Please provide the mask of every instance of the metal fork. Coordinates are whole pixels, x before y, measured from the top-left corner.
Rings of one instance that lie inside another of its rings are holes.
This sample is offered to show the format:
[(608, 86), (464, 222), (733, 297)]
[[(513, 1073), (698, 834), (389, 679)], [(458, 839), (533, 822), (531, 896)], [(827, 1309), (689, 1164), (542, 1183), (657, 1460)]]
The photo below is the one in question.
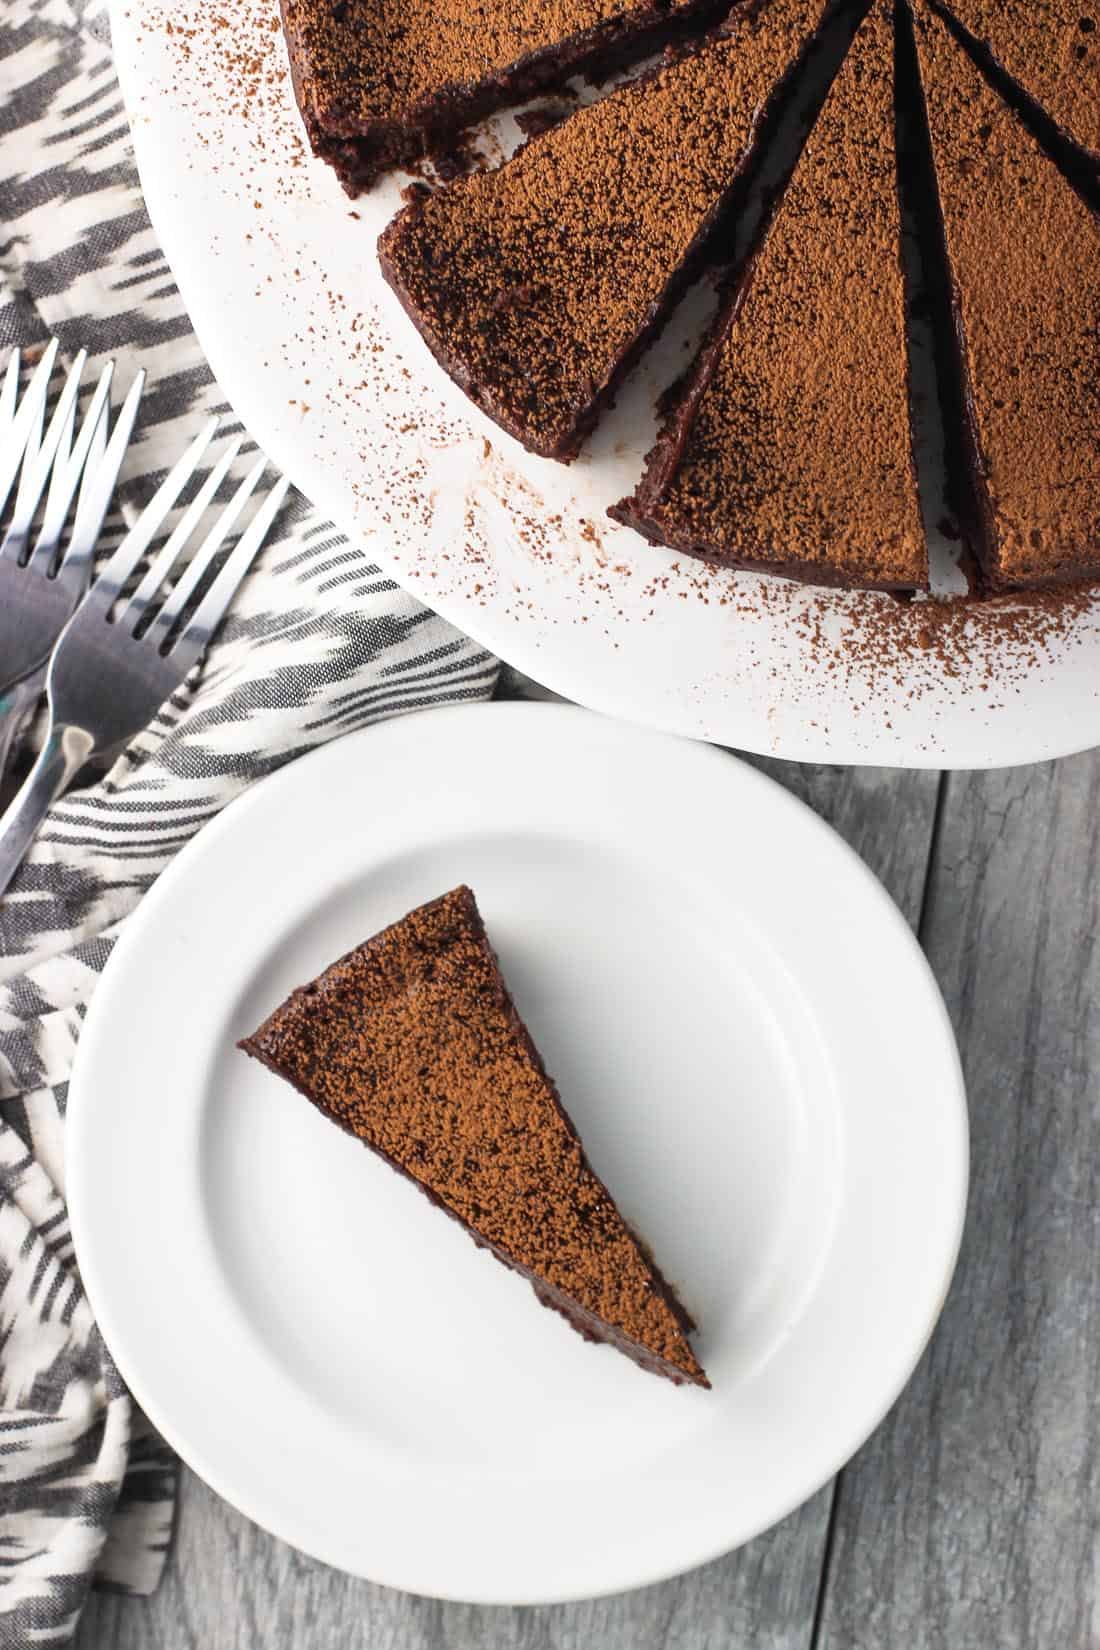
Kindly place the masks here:
[(217, 463), (133, 593), (123, 598), (122, 592), (214, 436), (218, 421), (214, 417), (192, 443), (106, 564), (62, 633), (50, 659), (47, 680), (50, 716), (47, 738), (33, 769), (0, 821), (0, 895), (7, 887), (51, 803), (93, 753), (113, 750), (140, 731), (201, 660), (243, 578), (265, 540), (290, 483), (278, 480), (229, 554), (189, 619), (180, 619), (256, 487), (267, 462), (261, 457), (238, 487), (170, 590), (169, 576), (232, 465), (241, 442), (235, 441)]
[[(145, 378), (139, 372), (119, 413), (109, 444), (107, 438), (113, 362), (104, 366), (74, 445), (77, 399), (87, 354), (81, 350), (69, 371), (44, 439), (43, 430), (46, 403), (58, 345), (52, 340), (21, 400), (17, 400), (21, 352), (12, 352), (0, 393), (0, 515), (4, 511), (18, 474), (19, 482), (11, 519), (0, 545), (0, 779), (5, 771), (11, 743), (25, 715), (42, 693), (49, 652), (91, 581), (94, 550), (135, 421)], [(62, 534), (79, 485), (80, 495), (68, 542), (62, 547)], [(49, 489), (41, 525), (32, 543), (33, 523), (48, 482)]]

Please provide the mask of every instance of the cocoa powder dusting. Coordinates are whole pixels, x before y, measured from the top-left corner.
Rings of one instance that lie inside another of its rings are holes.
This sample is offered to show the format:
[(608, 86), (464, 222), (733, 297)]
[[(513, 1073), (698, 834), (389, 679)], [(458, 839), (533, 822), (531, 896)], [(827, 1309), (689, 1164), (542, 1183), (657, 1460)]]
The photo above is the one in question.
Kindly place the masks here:
[(1100, 222), (977, 68), (940, 19), (923, 2), (917, 10), (917, 43), (947, 249), (964, 342), (964, 369), (978, 455), (976, 484), (985, 502), (987, 576), (993, 584), (1027, 586), (1100, 572)]
[[(194, 99), (195, 136), (205, 148), (224, 158), (237, 177), (271, 176), (270, 157), (279, 159), (275, 174), (285, 176), (282, 192), (292, 194), (294, 176), (306, 163), (307, 151), (298, 117), (288, 96), (289, 73), (277, 0), (236, 0), (230, 11), (217, 0), (185, 22), (172, 9), (152, 5), (143, 14), (144, 26), (165, 34), (175, 52), (185, 63), (202, 65), (202, 97)], [(174, 96), (182, 99), (182, 81), (177, 81)]]
[(1100, 616), (1100, 597), (1094, 585), (1070, 584), (1055, 589), (979, 599), (972, 597), (922, 598), (905, 607), (872, 598), (848, 606), (834, 641), (826, 641), (820, 622), (808, 621), (806, 633), (817, 660), (827, 673), (873, 673), (877, 678), (876, 696), (884, 706), (900, 692), (917, 698), (936, 689), (943, 676), (967, 678), (980, 694), (1009, 697), (1015, 685), (1073, 641), (1079, 626)]
[[(310, 109), (326, 130), (352, 132), (383, 121), (400, 123), (417, 117), (418, 106), (444, 93), (465, 91), (544, 50), (610, 25), (616, 29), (650, 8), (630, 0), (490, 0), (453, 0), (446, 6), (431, 5), (430, 0), (407, 0), (398, 8), (370, 0), (286, 0), (287, 28), (297, 41)], [(668, 11), (691, 10), (691, 0), (670, 0)]]
[(1073, 140), (1100, 156), (1100, 7), (1095, 0), (990, 0), (951, 0), (951, 12), (992, 54), (999, 64), (1033, 97)]
[(751, 154), (763, 111), (821, 22), (825, 0), (775, 0), (761, 11), (735, 16), (726, 35), (656, 72), (624, 85), (528, 143), (506, 165), (412, 204), (388, 227), (379, 244), (383, 270), (443, 365), (481, 406), (534, 450), (549, 456), (571, 457), (624, 359), (658, 322)]
[(581, 1306), (582, 1332), (593, 1333), (587, 1313), (684, 1379), (707, 1384), (683, 1334), (688, 1321), (630, 1233), (609, 1194), (592, 1169), (511, 1001), (469, 889), (461, 887), (415, 911), (329, 968), (312, 984), (293, 994), (242, 1046), (302, 1090), (322, 1111), (414, 1180), (505, 1261), (568, 1299), (549, 1301), (568, 1316), (570, 1301)]
[(906, 325), (894, 135), (893, 6), (876, 0), (845, 60), (743, 289), (737, 292), (696, 376), (688, 381), (682, 410), (673, 410), (634, 499), (617, 506), (614, 514), (667, 544), (737, 565), (772, 567), (815, 581), (912, 590), (927, 583), (927, 562), (911, 448)]

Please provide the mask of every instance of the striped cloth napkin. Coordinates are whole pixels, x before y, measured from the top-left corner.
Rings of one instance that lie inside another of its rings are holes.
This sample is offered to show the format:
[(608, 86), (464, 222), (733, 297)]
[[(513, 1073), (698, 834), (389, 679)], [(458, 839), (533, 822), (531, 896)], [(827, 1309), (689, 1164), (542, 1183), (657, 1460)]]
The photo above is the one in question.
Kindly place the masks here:
[[(208, 820), (256, 779), (329, 738), (379, 719), (431, 705), (491, 696), (497, 662), (397, 588), (364, 553), (294, 497), (238, 599), (195, 691), (180, 691), (102, 779), (57, 803), (0, 912), (0, 1617), (0, 1650), (67, 1643), (93, 1580), (132, 1593), (149, 1593), (162, 1572), (173, 1522), (175, 1471), (172, 1456), (131, 1402), (91, 1317), (75, 1267), (65, 1207), (64, 1124), (67, 1080), (85, 1012), (121, 926), (168, 861)], [(0, 21), (0, 365), (10, 345), (33, 346), (56, 333), (69, 357), (83, 344), (97, 360), (117, 356), (123, 389), (138, 366), (150, 375), (141, 421), (120, 485), (121, 510), (108, 525), (103, 547), (111, 548), (205, 416), (219, 410), (234, 423), (209, 373), (144, 210), (104, 19), (68, 0), (5, 0)]]

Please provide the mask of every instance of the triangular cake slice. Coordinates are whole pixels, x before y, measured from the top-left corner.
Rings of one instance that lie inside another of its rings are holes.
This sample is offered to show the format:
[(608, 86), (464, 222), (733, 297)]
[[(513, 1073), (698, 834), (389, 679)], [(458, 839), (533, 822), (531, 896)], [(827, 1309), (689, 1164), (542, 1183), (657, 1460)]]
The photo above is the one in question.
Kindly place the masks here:
[(635, 494), (610, 512), (656, 541), (717, 564), (766, 570), (811, 582), (907, 591), (927, 583), (927, 560), (911, 446), (907, 336), (896, 174), (892, 6), (877, 0), (855, 38), (754, 261), (734, 292), (677, 399)]
[(1100, 223), (931, 8), (918, 3), (915, 14), (917, 48), (941, 221), (934, 224), (945, 258), (961, 388), (963, 450), (973, 499), (965, 528), (987, 582), (994, 589), (1049, 584), (1100, 575)]
[(726, 31), (703, 47), (619, 89), (535, 138), (497, 171), (471, 176), (409, 206), (382, 235), (379, 252), (384, 273), (441, 365), (480, 407), (532, 451), (562, 460), (573, 457), (626, 372), (657, 332), (699, 264), (756, 151), (758, 136), (792, 70), (831, 9), (826, 0), (770, 0), (735, 11)]
[(953, 16), (990, 59), (1053, 120), (1062, 136), (1091, 153), (1092, 159), (1100, 165), (1100, 0), (949, 0), (941, 9)]
[(522, 102), (549, 84), (559, 85), (579, 72), (601, 73), (634, 61), (693, 24), (704, 26), (728, 6), (729, 0), (538, 0), (450, 0), (442, 6), (423, 0), (280, 0), (294, 92), (314, 151), (332, 164), (350, 195), (368, 187), (384, 169), (444, 150), (465, 126), (508, 104)]
[(292, 994), (241, 1047), (301, 1091), (324, 1113), (409, 1178), (500, 1260), (530, 1280), (541, 1303), (558, 1310), (585, 1338), (614, 1345), (642, 1367), (677, 1382), (710, 1385), (686, 1338), (692, 1322), (621, 1216), (609, 1192), (595, 1173), (504, 983), (470, 888), (462, 886), (414, 911), (327, 969), (316, 981)]

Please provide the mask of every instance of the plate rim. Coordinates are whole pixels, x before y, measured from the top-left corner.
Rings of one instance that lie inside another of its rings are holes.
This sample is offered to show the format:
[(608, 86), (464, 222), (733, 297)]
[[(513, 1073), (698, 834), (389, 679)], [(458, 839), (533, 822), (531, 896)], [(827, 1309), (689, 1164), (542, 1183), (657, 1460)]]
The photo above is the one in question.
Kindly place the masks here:
[[(965, 1225), (969, 1179), (969, 1125), (964, 1074), (953, 1027), (934, 973), (908, 922), (880, 880), (833, 826), (773, 779), (736, 757), (708, 744), (615, 722), (575, 706), (529, 701), (498, 701), (485, 705), (445, 706), (415, 713), (413, 722), (509, 720), (538, 716), (545, 721), (599, 723), (607, 731), (658, 745), (669, 743), (695, 751), (717, 769), (718, 762), (814, 828), (832, 842), (872, 894), (925, 981), (925, 1008), (933, 1009), (950, 1069), (944, 1071), (943, 1111), (954, 1131), (952, 1225), (942, 1233), (943, 1250), (936, 1291), (881, 1403), (855, 1429), (859, 1436), (844, 1441), (826, 1473), (732, 1542), (720, 1539), (685, 1564), (677, 1559), (665, 1568), (648, 1565), (631, 1580), (618, 1576), (599, 1588), (549, 1587), (534, 1597), (509, 1592), (507, 1587), (461, 1593), (370, 1574), (368, 1567), (348, 1567), (276, 1517), (257, 1512), (255, 1498), (227, 1480), (218, 1466), (182, 1437), (140, 1375), (135, 1383), (128, 1373), (129, 1351), (118, 1358), (115, 1348), (124, 1344), (112, 1306), (101, 1316), (100, 1304), (111, 1295), (99, 1274), (88, 1234), (96, 1194), (82, 1178), (80, 1141), (92, 1114), (82, 1096), (87, 1053), (96, 1043), (85, 1035), (110, 987), (117, 958), (140, 948), (160, 902), (156, 893), (186, 880), (194, 863), (201, 866), (204, 841), (233, 829), (251, 812), (260, 793), (304, 782), (297, 770), (317, 757), (333, 762), (341, 747), (346, 757), (350, 742), (365, 741), (386, 725), (379, 723), (323, 745), (266, 776), (225, 808), (175, 857), (141, 905), (152, 899), (152, 918), (139, 907), (127, 923), (99, 983), (78, 1049), (70, 1086), (67, 1151), (70, 1223), (85, 1293), (105, 1341), (136, 1401), (183, 1461), (222, 1498), (263, 1529), (314, 1559), (379, 1584), (429, 1597), (481, 1605), (546, 1605), (607, 1596), (669, 1579), (735, 1550), (784, 1519), (820, 1491), (876, 1430), (908, 1385), (936, 1326), (954, 1274)], [(387, 722), (405, 723), (401, 714)]]

